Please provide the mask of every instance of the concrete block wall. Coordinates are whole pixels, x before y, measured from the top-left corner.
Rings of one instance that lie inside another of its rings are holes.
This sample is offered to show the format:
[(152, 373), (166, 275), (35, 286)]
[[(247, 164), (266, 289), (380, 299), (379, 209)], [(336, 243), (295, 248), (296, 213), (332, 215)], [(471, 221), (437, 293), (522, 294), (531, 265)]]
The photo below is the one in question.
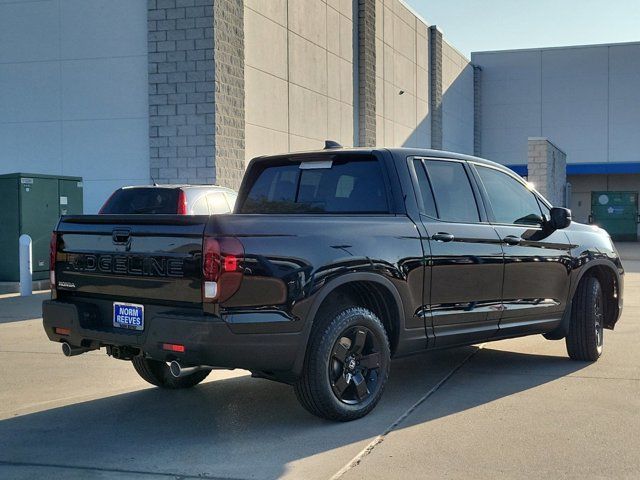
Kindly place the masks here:
[(473, 137), (474, 143), (474, 155), (479, 156), (481, 155), (482, 144), (481, 133), (482, 111), (480, 106), (481, 96), (481, 88), (482, 68), (476, 65), (473, 65), (473, 83), (474, 105), (474, 133)]
[(531, 182), (540, 193), (555, 206), (565, 206), (566, 168), (566, 154), (560, 149), (546, 138), (534, 137), (528, 138), (528, 181)]
[(213, 107), (214, 113), (215, 183), (233, 189), (239, 188), (245, 170), (245, 89), (244, 66), (244, 0), (214, 0), (213, 11), (214, 81), (212, 86), (214, 93)]
[(258, 155), (322, 148), (325, 139), (333, 139), (346, 146), (354, 145), (354, 93), (356, 84), (354, 80), (354, 13), (358, 5), (351, 0), (280, 0), (276, 1), (244, 0), (245, 62), (246, 147), (245, 156), (246, 162)]
[(150, 176), (159, 183), (181, 183), (202, 184), (215, 183), (214, 144), (214, 83), (213, 0), (148, 0), (148, 51)]
[(430, 125), (431, 133), (431, 147), (435, 149), (443, 149), (443, 130), (442, 93), (443, 89), (442, 72), (442, 33), (437, 26), (431, 26), (429, 29), (430, 48), (429, 53), (429, 66), (431, 119)]
[(376, 143), (377, 120), (376, 115), (376, 69), (377, 65), (376, 38), (376, 0), (358, 0), (357, 25), (357, 33), (358, 43), (357, 47), (358, 53), (357, 71), (358, 119), (358, 132), (357, 145), (373, 147)]

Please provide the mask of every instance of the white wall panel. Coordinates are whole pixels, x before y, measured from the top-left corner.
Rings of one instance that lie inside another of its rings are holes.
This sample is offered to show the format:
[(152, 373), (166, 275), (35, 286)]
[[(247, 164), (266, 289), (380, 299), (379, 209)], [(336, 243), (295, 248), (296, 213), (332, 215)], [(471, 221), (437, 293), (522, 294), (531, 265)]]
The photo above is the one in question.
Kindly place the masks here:
[(146, 117), (148, 113), (148, 99), (144, 93), (147, 87), (147, 57), (134, 56), (98, 59), (65, 61), (61, 62), (62, 80), (62, 111), (63, 119), (90, 119)]
[(60, 122), (30, 122), (28, 123), (0, 123), (0, 168), (2, 173), (17, 172), (52, 174), (60, 174), (62, 167), (61, 140), (62, 141)]
[(0, 3), (0, 63), (50, 60), (57, 58), (59, 47), (58, 42), (51, 39), (58, 39), (58, 0), (45, 0), (44, 1)]
[(61, 36), (60, 41), (62, 58), (88, 58), (137, 55), (147, 55), (147, 29), (140, 26), (147, 23), (147, 5), (145, 1), (137, 0), (60, 0), (60, 16)]
[(64, 142), (62, 151), (64, 161), (61, 173), (65, 175), (79, 175), (89, 179), (106, 179), (113, 180), (117, 179), (144, 178), (148, 176), (148, 166), (138, 160), (148, 155), (146, 147), (135, 140), (149, 131), (147, 118), (142, 119), (69, 121), (63, 122), (63, 134)]
[(12, 63), (0, 64), (0, 123), (11, 122), (49, 121), (59, 119), (60, 113), (60, 66), (58, 62), (49, 62)]
[[(521, 142), (526, 145), (525, 135), (510, 139), (513, 127), (523, 128), (527, 136), (546, 136), (566, 152), (568, 163), (640, 161), (640, 137), (638, 130), (640, 119), (640, 43), (498, 52), (480, 52), (472, 54), (472, 60), (482, 67), (481, 100), (481, 143), (483, 156), (495, 155), (501, 162), (507, 152), (515, 152), (514, 143)], [(518, 149), (522, 155), (507, 163), (527, 163), (526, 148)]]
[(148, 102), (147, 61), (147, 2), (143, 0), (43, 0), (0, 2), (0, 174), (21, 171), (50, 174), (83, 176), (85, 184), (85, 212), (94, 213), (116, 186), (149, 182)]

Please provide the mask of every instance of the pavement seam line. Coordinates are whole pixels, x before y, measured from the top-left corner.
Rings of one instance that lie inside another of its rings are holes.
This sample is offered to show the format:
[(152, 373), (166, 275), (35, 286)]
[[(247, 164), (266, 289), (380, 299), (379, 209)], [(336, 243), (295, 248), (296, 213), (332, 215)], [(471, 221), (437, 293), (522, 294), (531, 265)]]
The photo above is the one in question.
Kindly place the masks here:
[(363, 459), (367, 456), (380, 444), (385, 440), (386, 436), (398, 426), (422, 404), (437, 391), (458, 371), (474, 356), (483, 349), (485, 344), (479, 344), (477, 349), (470, 353), (459, 363), (455, 366), (428, 391), (404, 412), (379, 435), (374, 438), (371, 442), (328, 480), (338, 480), (344, 476), (347, 472), (361, 463)]

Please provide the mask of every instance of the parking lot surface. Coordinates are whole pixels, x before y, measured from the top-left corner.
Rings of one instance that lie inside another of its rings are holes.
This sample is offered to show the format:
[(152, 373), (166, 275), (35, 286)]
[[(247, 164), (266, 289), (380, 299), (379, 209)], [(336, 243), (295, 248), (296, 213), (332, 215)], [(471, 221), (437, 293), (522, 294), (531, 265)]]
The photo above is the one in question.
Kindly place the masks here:
[(614, 332), (606, 331), (604, 356), (595, 364), (568, 361), (563, 341), (549, 341), (537, 336), (426, 354), (394, 361), (388, 386), (378, 407), (361, 421), (337, 424), (314, 418), (299, 406), (291, 387), (253, 378), (243, 371), (214, 371), (204, 383), (189, 391), (163, 391), (149, 386), (138, 377), (129, 363), (108, 358), (102, 350), (66, 359), (58, 346), (48, 341), (41, 327), (40, 303), (49, 293), (40, 293), (30, 298), (0, 295), (0, 478), (62, 478), (131, 479), (202, 478), (235, 479), (289, 478), (293, 479), (486, 478), (640, 478), (640, 245), (631, 244), (620, 247), (627, 271), (624, 314)]

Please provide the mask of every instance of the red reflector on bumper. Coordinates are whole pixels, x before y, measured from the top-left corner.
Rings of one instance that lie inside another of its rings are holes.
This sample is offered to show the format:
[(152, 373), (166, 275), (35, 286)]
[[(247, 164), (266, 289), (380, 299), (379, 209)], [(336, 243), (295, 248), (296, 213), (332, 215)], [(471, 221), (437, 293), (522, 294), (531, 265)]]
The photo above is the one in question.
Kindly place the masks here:
[(163, 345), (162, 343), (162, 349), (164, 350), (183, 353), (184, 351), (185, 353), (185, 348), (183, 345), (175, 344), (164, 343)]
[(57, 327), (55, 329), (55, 333), (61, 335), (70, 335), (71, 331), (70, 329)]

